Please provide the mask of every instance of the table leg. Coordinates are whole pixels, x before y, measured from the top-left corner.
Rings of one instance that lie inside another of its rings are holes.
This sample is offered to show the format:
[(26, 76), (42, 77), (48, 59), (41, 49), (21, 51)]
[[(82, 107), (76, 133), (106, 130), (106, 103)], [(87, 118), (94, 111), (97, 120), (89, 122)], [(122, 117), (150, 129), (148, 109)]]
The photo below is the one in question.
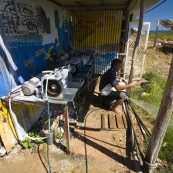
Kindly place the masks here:
[(69, 125), (68, 110), (68, 106), (66, 106), (64, 111), (65, 125), (65, 130), (66, 142), (66, 146), (67, 154), (70, 154), (70, 134)]

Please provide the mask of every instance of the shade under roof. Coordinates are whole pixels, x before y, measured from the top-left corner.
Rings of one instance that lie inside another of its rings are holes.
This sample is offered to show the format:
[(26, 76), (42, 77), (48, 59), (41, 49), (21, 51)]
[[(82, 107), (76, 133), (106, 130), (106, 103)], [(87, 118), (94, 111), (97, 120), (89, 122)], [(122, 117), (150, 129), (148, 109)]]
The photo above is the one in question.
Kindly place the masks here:
[[(141, 0), (50, 0), (50, 1), (55, 3), (58, 5), (71, 11), (88, 11), (107, 10), (123, 10), (124, 12), (128, 9), (131, 9), (131, 13), (133, 13), (134, 19), (135, 21), (135, 19), (140, 12), (140, 4)], [(144, 5), (144, 10), (146, 10), (161, 0), (145, 0)]]

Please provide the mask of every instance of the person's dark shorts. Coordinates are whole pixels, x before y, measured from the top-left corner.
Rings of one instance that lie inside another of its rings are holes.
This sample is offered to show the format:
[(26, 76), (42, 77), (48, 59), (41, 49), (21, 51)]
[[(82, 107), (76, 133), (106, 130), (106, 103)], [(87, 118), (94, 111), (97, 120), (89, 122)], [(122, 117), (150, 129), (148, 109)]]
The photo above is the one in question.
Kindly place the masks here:
[(125, 98), (127, 96), (126, 92), (122, 91), (112, 91), (106, 96), (103, 97), (107, 97), (111, 98), (111, 97), (115, 100), (119, 100)]
[(102, 96), (102, 105), (106, 107), (110, 107), (116, 100), (119, 100), (126, 97), (126, 95), (127, 97), (126, 92), (120, 91), (114, 91), (110, 92), (107, 96)]

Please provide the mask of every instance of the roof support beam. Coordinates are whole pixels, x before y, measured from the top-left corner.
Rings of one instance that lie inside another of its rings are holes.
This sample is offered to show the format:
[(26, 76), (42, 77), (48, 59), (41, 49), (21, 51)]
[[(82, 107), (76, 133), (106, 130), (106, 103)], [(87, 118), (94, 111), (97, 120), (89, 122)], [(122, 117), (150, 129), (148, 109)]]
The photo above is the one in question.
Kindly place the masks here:
[(62, 7), (64, 5), (53, 0), (48, 0), (53, 3), (54, 3), (59, 6)]
[(132, 9), (135, 4), (136, 4), (137, 0), (129, 0), (127, 5), (124, 11), (125, 14), (130, 10)]
[(110, 10), (108, 9), (113, 10), (123, 10), (125, 7), (125, 5), (116, 6), (110, 5), (112, 6), (108, 5), (110, 6), (106, 5), (108, 6), (80, 6), (80, 10), (78, 7), (74, 6), (65, 6), (67, 9), (76, 11), (91, 10)]
[(74, 1), (77, 5), (81, 6), (85, 6), (83, 5), (78, 1)]

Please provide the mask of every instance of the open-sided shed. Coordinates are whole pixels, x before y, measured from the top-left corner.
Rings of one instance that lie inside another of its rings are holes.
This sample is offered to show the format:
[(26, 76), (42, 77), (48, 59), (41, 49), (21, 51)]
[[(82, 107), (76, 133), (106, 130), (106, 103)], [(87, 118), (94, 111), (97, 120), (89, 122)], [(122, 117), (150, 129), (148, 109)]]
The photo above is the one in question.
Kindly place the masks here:
[[(92, 47), (96, 53), (100, 53), (101, 60), (98, 60), (98, 73), (101, 73), (105, 69), (104, 66), (109, 66), (112, 59), (117, 57), (119, 53), (125, 53), (128, 34), (129, 21), (139, 21), (135, 18), (139, 15), (140, 5), (140, 0), (108, 0), (104, 1), (102, 0), (92, 1), (82, 0), (78, 1), (66, 0), (49, 1), (45, 0), (29, 1), (14, 1), (0, 1), (1, 4), (0, 9), (1, 25), (0, 30), (2, 39), (1, 40), (1, 73), (0, 77), (1, 85), (0, 96), (7, 95), (10, 89), (20, 84), (23, 80), (26, 81), (35, 75), (39, 73), (49, 65), (54, 63), (50, 55), (51, 50), (54, 49), (59, 53), (65, 52), (69, 53), (69, 37), (72, 38), (72, 42), (77, 49), (81, 49), (83, 50), (89, 47)], [(144, 6), (145, 11), (159, 0), (146, 0)], [(4, 52), (6, 47), (10, 54)]]
[[(129, 27), (129, 21), (139, 21), (135, 18), (139, 15), (140, 7), (140, 0), (109, 0), (105, 1), (101, 0), (93, 1), (82, 0), (78, 1), (67, 0), (47, 1), (49, 0), (23, 1), (8, 1), (0, 0), (0, 71), (0, 80), (1, 84), (0, 89), (0, 96), (7, 95), (11, 89), (34, 76), (38, 74), (50, 65), (55, 63), (51, 56), (51, 50), (55, 49), (58, 54), (69, 52), (69, 37), (72, 37), (72, 42), (77, 49), (84, 50), (91, 47), (95, 52), (100, 54), (97, 62), (96, 62), (99, 67), (97, 73), (101, 73), (109, 67), (111, 60), (120, 56), (124, 56), (123, 54), (126, 50), (126, 45), (128, 37)], [(36, 109), (32, 107), (28, 108), (24, 108), (21, 114), (25, 113), (26, 117), (22, 118), (24, 129), (28, 130), (37, 119), (32, 116), (28, 123), (27, 115), (34, 111), (34, 115), (37, 115), (43, 109), (39, 107)], [(144, 9), (147, 9), (159, 0), (145, 0)], [(15, 137), (13, 137), (11, 145), (8, 148), (8, 153), (16, 141)], [(10, 130), (10, 126), (8, 125), (6, 133), (5, 131), (7, 137)], [(20, 105), (17, 109), (21, 109)]]

